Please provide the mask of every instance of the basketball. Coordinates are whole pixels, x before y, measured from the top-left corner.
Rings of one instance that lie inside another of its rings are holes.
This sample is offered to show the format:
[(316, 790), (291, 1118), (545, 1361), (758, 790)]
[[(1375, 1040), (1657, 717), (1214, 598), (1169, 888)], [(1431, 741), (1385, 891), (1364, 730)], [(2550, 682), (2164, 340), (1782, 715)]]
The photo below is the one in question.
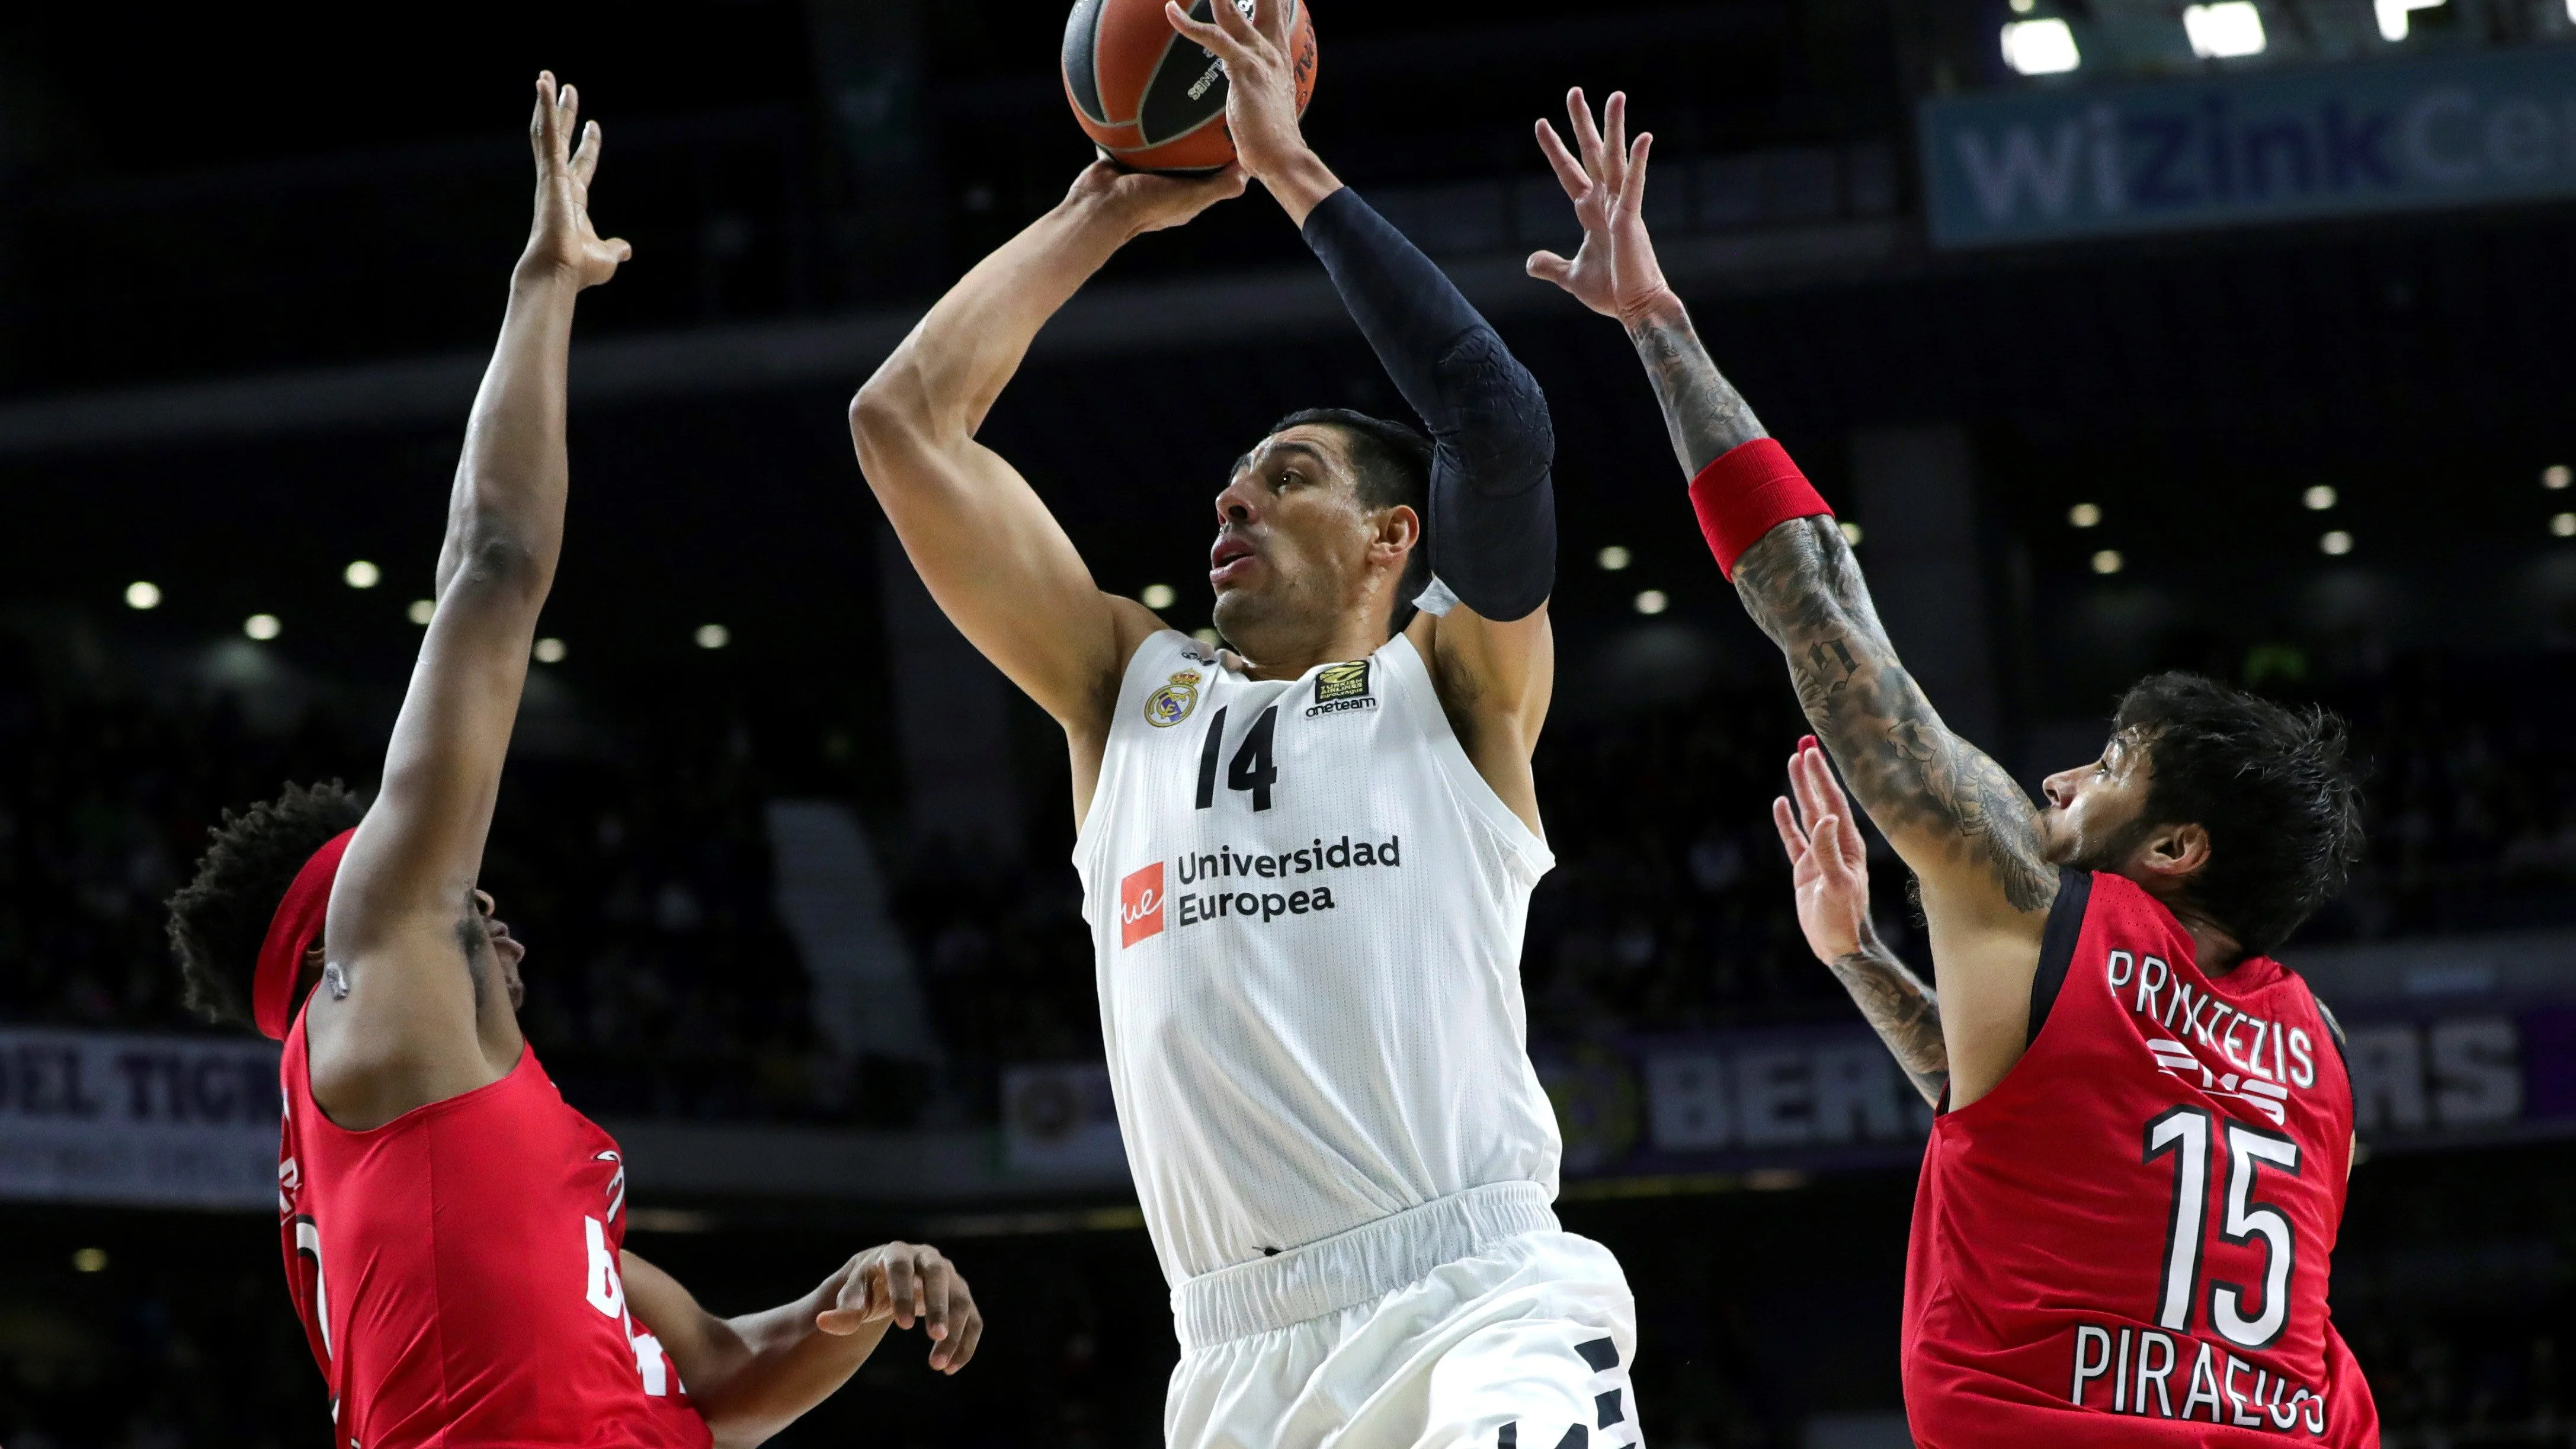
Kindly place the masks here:
[[(1067, 93), (1081, 126), (1108, 159), (1127, 169), (1162, 173), (1201, 174), (1225, 166), (1236, 154), (1224, 117), (1229, 84), (1219, 59), (1174, 32), (1160, 0), (1075, 0), (1064, 40), (1062, 68)], [(1317, 46), (1310, 11), (1302, 0), (1282, 0), (1291, 7), (1300, 113), (1311, 98), (1316, 76)], [(1211, 19), (1210, 0), (1197, 0), (1188, 13), (1200, 22)], [(1248, 14), (1248, 0), (1234, 0)]]

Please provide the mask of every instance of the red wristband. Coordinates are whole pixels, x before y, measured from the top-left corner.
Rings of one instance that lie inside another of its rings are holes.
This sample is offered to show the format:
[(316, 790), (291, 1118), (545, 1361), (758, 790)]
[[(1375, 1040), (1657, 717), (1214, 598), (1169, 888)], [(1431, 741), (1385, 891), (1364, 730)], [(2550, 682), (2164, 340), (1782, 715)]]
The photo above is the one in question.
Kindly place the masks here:
[(1743, 553), (1779, 524), (1806, 517), (1831, 515), (1831, 509), (1777, 441), (1766, 437), (1740, 444), (1710, 463), (1692, 482), (1688, 491), (1704, 535), (1723, 573), (1731, 580), (1734, 565)]

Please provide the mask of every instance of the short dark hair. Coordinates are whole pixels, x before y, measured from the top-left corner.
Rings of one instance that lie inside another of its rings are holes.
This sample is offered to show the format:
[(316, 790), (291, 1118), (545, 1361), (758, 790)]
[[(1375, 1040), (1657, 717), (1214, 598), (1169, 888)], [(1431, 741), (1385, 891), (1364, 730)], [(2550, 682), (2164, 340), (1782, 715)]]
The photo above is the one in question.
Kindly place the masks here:
[(168, 900), (167, 934), (184, 984), (184, 1005), (210, 1022), (252, 1026), (252, 988), (259, 952), (276, 909), (305, 863), (328, 841), (357, 824), (365, 812), (361, 799), (337, 779), (310, 787), (288, 783), (275, 799), (258, 803), (241, 812), (225, 810), (191, 881)]
[(2151, 770), (2144, 825), (2199, 823), (2210, 835), (2210, 860), (2188, 886), (2187, 899), (2235, 937), (2247, 955), (2268, 955), (2343, 888), (2364, 847), (2359, 787), (2349, 762), (2346, 726), (2341, 718), (2321, 708), (2292, 709), (2198, 675), (2171, 671), (2139, 681), (2119, 702), (2114, 726), (2144, 747)]
[(1433, 441), (1411, 426), (1342, 407), (1302, 409), (1279, 420), (1270, 430), (1274, 434), (1296, 426), (1326, 426), (1343, 432), (1357, 473), (1358, 500), (1372, 512), (1401, 505), (1411, 507), (1422, 522), (1422, 534), (1398, 584), (1392, 629), (1398, 633), (1412, 620), (1414, 600), (1430, 582), (1429, 495), (1434, 456)]

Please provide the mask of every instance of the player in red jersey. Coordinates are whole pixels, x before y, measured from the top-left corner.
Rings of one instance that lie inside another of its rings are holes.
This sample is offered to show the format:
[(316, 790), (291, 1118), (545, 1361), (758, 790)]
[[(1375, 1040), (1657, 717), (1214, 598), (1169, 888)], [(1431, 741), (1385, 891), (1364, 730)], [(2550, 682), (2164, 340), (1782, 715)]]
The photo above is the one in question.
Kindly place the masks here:
[[(1659, 270), (1641, 213), (1651, 138), (1626, 141), (1623, 97), (1613, 96), (1598, 126), (1578, 91), (1568, 98), (1576, 149), (1541, 122), (1538, 137), (1585, 226), (1578, 256), (1533, 255), (1528, 269), (1628, 327), (1653, 380), (1705, 534), (1748, 611), (1785, 652), (1804, 710), (1861, 804), (1918, 880), (1939, 993), (1898, 1041), (1910, 1071), (1943, 1099), (1924, 1164), (1909, 1255), (1903, 1364), (1911, 1428), (1926, 1449), (2086, 1445), (2376, 1444), (2378, 1422), (2367, 1386), (2327, 1315), (2327, 1276), (2351, 1159), (2352, 1102), (2334, 1028), (2303, 982), (2267, 954), (2340, 888), (2360, 849), (2357, 800), (2339, 724), (2183, 674), (2151, 677), (2125, 695), (2099, 760), (2049, 777), (2037, 807), (1999, 766), (1945, 726), (1889, 644), (1849, 546), (1824, 503), (1713, 364)], [(1826, 797), (1823, 757), (1802, 748), (1799, 770), (1817, 840), (1782, 822), (1811, 894), (1856, 864), (1857, 839)], [(1868, 966), (1858, 919), (1832, 959), (1857, 972)], [(1918, 1030), (1935, 1019), (1941, 1040), (1936, 1064)]]
[(611, 278), (629, 248), (594, 233), (585, 204), (601, 141), (595, 123), (573, 149), (577, 95), (541, 76), (530, 133), (539, 170), (534, 227), (514, 277), (500, 343), (475, 404), (437, 571), (437, 602), (370, 808), (337, 785), (299, 789), (224, 820), (193, 881), (171, 901), (170, 932), (193, 1006), (284, 1040), (279, 1224), (291, 1295), (330, 1390), (336, 1440), (357, 1449), (501, 1445), (681, 1449), (759, 1443), (838, 1389), (893, 1324), (926, 1323), (933, 1367), (953, 1373), (973, 1356), (982, 1325), (968, 1288), (936, 1249), (896, 1243), (858, 1254), (800, 1300), (744, 1318), (718, 1319), (661, 1271), (625, 1250), (625, 1166), (612, 1138), (562, 1101), (523, 1038), (517, 1018), (523, 950), (475, 884), (538, 620), (558, 558), (568, 481), (563, 432), (568, 341), (577, 293)]

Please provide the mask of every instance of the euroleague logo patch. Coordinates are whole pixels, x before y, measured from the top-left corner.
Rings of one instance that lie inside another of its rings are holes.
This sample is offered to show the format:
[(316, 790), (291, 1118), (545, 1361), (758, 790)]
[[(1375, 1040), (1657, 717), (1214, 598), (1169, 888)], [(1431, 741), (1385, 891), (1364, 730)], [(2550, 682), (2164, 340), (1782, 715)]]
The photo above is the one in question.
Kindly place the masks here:
[(1378, 703), (1371, 693), (1371, 660), (1362, 660), (1325, 666), (1317, 675), (1316, 704), (1304, 711), (1308, 718), (1351, 711), (1376, 709)]
[(1163, 932), (1165, 926), (1164, 865), (1158, 861), (1125, 876), (1120, 883), (1119, 917), (1122, 949)]
[(1147, 722), (1156, 728), (1170, 728), (1189, 718), (1198, 702), (1202, 676), (1195, 671), (1183, 669), (1171, 675), (1166, 685), (1155, 691), (1145, 703), (1144, 712)]

